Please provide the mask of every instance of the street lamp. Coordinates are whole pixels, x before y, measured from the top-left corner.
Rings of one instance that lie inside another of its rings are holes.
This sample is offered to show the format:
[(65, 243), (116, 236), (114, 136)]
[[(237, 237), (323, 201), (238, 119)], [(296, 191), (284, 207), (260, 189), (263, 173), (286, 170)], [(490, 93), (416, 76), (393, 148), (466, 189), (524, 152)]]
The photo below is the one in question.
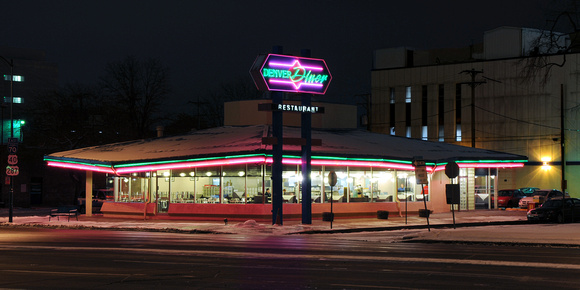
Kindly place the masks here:
[[(10, 66), (10, 118), (11, 138), (14, 138), (13, 111), (13, 92), (14, 72), (14, 68), (13, 59), (9, 60), (1, 56), (0, 57), (6, 64)], [(9, 200), (9, 223), (13, 222), (13, 194), (14, 190), (13, 185), (13, 178), (11, 175), (9, 178), (10, 185)]]

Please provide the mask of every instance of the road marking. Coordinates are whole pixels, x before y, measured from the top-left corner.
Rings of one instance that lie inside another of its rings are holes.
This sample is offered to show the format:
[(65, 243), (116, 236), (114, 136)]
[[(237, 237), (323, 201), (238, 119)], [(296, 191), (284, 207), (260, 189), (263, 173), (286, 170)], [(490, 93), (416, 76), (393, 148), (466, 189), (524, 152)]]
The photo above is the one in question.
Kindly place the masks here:
[(357, 256), (353, 255), (322, 255), (300, 254), (283, 254), (267, 253), (245, 252), (230, 252), (199, 250), (167, 249), (121, 248), (123, 249), (111, 248), (79, 247), (36, 246), (11, 246), (1, 245), (0, 250), (20, 250), (37, 249), (48, 250), (71, 251), (97, 251), (147, 253), (152, 254), (185, 256), (184, 255), (210, 256), (237, 257), (270, 258), (290, 259), (295, 258), (317, 260), (365, 260), (392, 262), (438, 263), (476, 265), (522, 267), (545, 268), (575, 270), (580, 270), (580, 264), (545, 263), (541, 262), (522, 262), (506, 261), (484, 260), (472, 260), (445, 258), (432, 258), (422, 257), (418, 258), (406, 257)]

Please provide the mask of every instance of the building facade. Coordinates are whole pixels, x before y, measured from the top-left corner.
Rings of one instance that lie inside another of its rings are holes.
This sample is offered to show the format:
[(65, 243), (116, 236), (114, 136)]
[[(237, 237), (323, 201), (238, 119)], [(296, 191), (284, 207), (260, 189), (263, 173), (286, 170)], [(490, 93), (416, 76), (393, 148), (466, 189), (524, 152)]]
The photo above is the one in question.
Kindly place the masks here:
[[(26, 125), (29, 120), (34, 99), (47, 92), (58, 90), (58, 68), (57, 64), (46, 60), (46, 54), (40, 50), (0, 46), (0, 115), (2, 119), (0, 131), (0, 138), (2, 144), (6, 146), (8, 138), (13, 137), (19, 140), (19, 148), (17, 154), (19, 160), (17, 165), (22, 169), (17, 177), (13, 177), (13, 205), (21, 207), (26, 207), (43, 203), (43, 183), (44, 173), (42, 169), (42, 148), (31, 148), (24, 142), (25, 138)], [(3, 182), (0, 188), (0, 206), (9, 204), (10, 186)], [(0, 163), (4, 169), (7, 165), (5, 157)]]
[[(226, 105), (226, 115), (231, 114), (233, 125), (192, 132), (188, 134), (110, 144), (54, 153), (44, 157), (51, 170), (86, 171), (86, 192), (92, 192), (92, 174), (106, 174), (114, 194), (111, 200), (104, 203), (100, 209), (106, 216), (139, 218), (192, 219), (269, 220), (272, 215), (272, 196), (277, 194), (282, 197), (284, 218), (299, 219), (302, 214), (301, 204), (306, 199), (302, 194), (301, 148), (299, 144), (284, 143), (282, 179), (284, 192), (273, 192), (272, 187), (273, 144), (265, 141), (273, 139), (272, 126), (268, 124), (254, 125), (243, 124), (239, 114), (251, 114), (246, 122), (255, 122), (254, 118), (261, 119), (258, 105), (270, 101), (244, 101)], [(330, 210), (331, 204), (337, 217), (374, 217), (379, 209), (398, 213), (415, 212), (426, 207), (435, 212), (445, 212), (451, 210), (446, 200), (445, 187), (450, 181), (444, 174), (445, 165), (452, 161), (458, 163), (461, 172), (473, 172), (479, 169), (501, 171), (523, 166), (527, 159), (523, 156), (455, 145), (379, 134), (356, 129), (356, 111), (340, 105), (313, 103), (313, 106), (325, 106), (325, 117), (313, 118), (313, 124), (327, 124), (325, 129), (312, 129), (313, 144), (312, 149), (311, 192), (312, 216), (317, 219)], [(418, 158), (424, 159), (428, 176), (427, 183), (418, 183), (413, 162)], [(302, 134), (299, 127), (286, 126), (283, 140), (294, 140)], [(292, 111), (284, 113), (287, 123), (294, 123), (295, 103), (286, 102)], [(330, 121), (350, 111), (349, 122)], [(333, 171), (337, 176), (337, 184), (331, 187), (327, 176)], [(90, 202), (91, 195), (85, 197)]]
[[(493, 189), (532, 187), (562, 189), (577, 197), (580, 192), (580, 180), (572, 178), (580, 173), (579, 98), (579, 78), (580, 54), (572, 52), (563, 53), (546, 50), (536, 44), (544, 32), (532, 29), (502, 27), (485, 33), (483, 44), (458, 49), (416, 50), (408, 48), (393, 48), (376, 51), (372, 79), (371, 111), (369, 115), (370, 131), (437, 142), (449, 143), (528, 156), (529, 160), (525, 167), (501, 172), (466, 172), (458, 178), (467, 181), (466, 187), (471, 198), (478, 200), (478, 190), (491, 179), (499, 180)], [(570, 37), (562, 37), (561, 47), (570, 46)], [(544, 62), (545, 66), (531, 66)]]

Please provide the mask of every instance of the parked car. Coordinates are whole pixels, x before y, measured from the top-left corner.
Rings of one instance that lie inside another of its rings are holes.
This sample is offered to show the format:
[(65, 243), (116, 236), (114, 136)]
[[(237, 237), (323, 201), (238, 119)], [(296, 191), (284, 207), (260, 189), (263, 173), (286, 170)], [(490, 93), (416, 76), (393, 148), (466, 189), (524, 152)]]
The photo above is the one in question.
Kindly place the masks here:
[(574, 198), (554, 198), (549, 200), (544, 203), (539, 207), (528, 211), (527, 216), (528, 221), (554, 221), (559, 223), (563, 223), (567, 221), (573, 222), (579, 220), (580, 220), (580, 199)]
[[(528, 208), (528, 204), (533, 203), (537, 203), (541, 204), (550, 199), (557, 197), (561, 198), (565, 197), (563, 193), (561, 191), (554, 189), (545, 189), (541, 190), (538, 190), (534, 192), (531, 196), (527, 196), (523, 198), (520, 199), (519, 203), (519, 207), (522, 208)], [(565, 196), (568, 197), (570, 196)]]
[(526, 196), (529, 196), (533, 194), (535, 191), (540, 190), (540, 188), (534, 187), (523, 187), (518, 189)]
[[(103, 202), (114, 199), (113, 193), (113, 189), (111, 188), (109, 189), (97, 189), (93, 190), (92, 205), (92, 213), (96, 213), (100, 212)], [(83, 191), (77, 200), (78, 205), (80, 213), (86, 213), (86, 203), (85, 192)]]
[[(521, 198), (525, 197), (524, 193), (522, 192), (518, 189), (506, 189), (502, 190), (498, 190), (498, 207), (517, 207)], [(492, 194), (491, 199), (492, 204), (494, 204), (495, 197)]]

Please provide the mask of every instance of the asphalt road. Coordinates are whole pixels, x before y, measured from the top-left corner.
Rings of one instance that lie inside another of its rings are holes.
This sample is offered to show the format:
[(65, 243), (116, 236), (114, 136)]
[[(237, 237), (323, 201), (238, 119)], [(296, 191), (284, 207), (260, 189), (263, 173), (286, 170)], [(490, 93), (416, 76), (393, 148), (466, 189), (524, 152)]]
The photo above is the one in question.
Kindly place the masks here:
[(186, 288), (201, 289), (386, 289), (394, 288), (463, 289), (487, 288), (578, 289), (580, 284), (580, 248), (526, 247), (491, 245), (403, 243), (384, 243), (360, 240), (336, 239), (334, 235), (294, 235), (290, 236), (189, 234), (129, 231), (52, 229), (38, 228), (0, 228), (0, 288), (46, 289), (50, 288), (71, 289), (87, 288), (126, 289), (182, 289)]

